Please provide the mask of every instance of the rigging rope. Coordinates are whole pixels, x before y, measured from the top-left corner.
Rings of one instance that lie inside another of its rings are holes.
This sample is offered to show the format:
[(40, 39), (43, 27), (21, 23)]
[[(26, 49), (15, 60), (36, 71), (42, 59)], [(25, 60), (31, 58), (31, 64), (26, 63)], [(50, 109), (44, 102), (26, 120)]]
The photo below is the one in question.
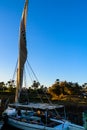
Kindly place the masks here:
[(13, 75), (12, 80), (14, 80), (16, 75), (17, 71), (18, 59), (17, 60), (15, 68)]
[[(27, 61), (28, 65), (30, 68), (33, 74), (36, 79), (37, 83), (39, 83), (38, 79), (33, 70), (30, 64), (29, 63), (28, 59)], [(44, 103), (37, 89), (36, 88), (36, 92), (40, 99), (42, 103)], [(33, 81), (33, 80), (32, 79), (32, 81)]]
[(27, 62), (32, 72), (35, 77), (37, 82), (39, 82), (39, 80), (38, 79), (31, 66), (29, 63), (28, 59)]
[[(37, 81), (38, 83), (39, 81), (31, 66), (29, 63), (28, 59), (27, 62), (31, 70)], [(43, 94), (44, 92), (46, 99), (47, 97), (48, 103), (50, 103), (50, 105), (54, 106), (52, 102), (50, 100), (46, 93), (43, 91)], [(44, 102), (41, 97), (38, 91), (36, 91), (39, 96), (40, 99), (43, 104)], [(54, 107), (54, 109), (56, 113), (58, 117), (59, 115), (56, 109)], [(43, 90), (43, 89), (42, 88), (42, 90)]]
[[(38, 83), (39, 83), (39, 81), (31, 66), (28, 60), (27, 59), (27, 63), (33, 75)], [(50, 100), (45, 91), (42, 92), (44, 93), (46, 98), (47, 98), (48, 102), (49, 103), (51, 103), (49, 104), (53, 106), (52, 102)], [(13, 79), (14, 79), (17, 69), (18, 59), (16, 65), (15, 70), (13, 75)], [(43, 104), (44, 102), (41, 97), (37, 89), (36, 92), (40, 99)], [(25, 83), (24, 81), (26, 87), (26, 73), (24, 68), (24, 77)], [(26, 66), (29, 73), (28, 73), (31, 80), (33, 83), (33, 80), (30, 74), (30, 72), (27, 66)], [(54, 109), (57, 115), (58, 115), (58, 113), (56, 109)], [(28, 92), (27, 95), (28, 97)], [(42, 88), (42, 90), (43, 90), (43, 89)], [(28, 100), (29, 100), (29, 99), (28, 98)]]

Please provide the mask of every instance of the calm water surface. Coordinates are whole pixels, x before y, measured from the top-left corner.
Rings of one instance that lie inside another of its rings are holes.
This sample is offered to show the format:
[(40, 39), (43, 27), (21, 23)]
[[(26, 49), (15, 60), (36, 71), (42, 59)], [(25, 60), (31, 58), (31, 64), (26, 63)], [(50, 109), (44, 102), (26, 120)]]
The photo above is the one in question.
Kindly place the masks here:
[(4, 125), (1, 130), (21, 130), (8, 125)]

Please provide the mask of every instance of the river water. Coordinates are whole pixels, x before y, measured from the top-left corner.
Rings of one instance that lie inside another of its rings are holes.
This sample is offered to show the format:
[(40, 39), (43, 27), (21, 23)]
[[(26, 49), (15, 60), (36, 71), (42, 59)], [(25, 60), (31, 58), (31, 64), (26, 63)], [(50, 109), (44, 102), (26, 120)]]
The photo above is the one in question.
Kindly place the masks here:
[(2, 129), (0, 130), (21, 130), (8, 125), (3, 125)]

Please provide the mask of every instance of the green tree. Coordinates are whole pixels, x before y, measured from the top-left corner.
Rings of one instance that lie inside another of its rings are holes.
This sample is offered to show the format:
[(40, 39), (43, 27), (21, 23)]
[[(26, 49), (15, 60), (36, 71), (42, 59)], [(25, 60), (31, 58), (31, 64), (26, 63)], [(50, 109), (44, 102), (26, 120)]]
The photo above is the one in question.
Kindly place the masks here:
[(40, 83), (35, 81), (34, 79), (32, 86), (32, 88), (37, 89), (38, 89), (38, 88), (40, 85)]
[(65, 95), (71, 94), (69, 83), (66, 81), (62, 81), (61, 83), (60, 81), (61, 92), (64, 96)]
[(11, 80), (7, 82), (8, 90), (10, 92), (15, 92), (16, 89), (15, 82), (14, 80)]
[(49, 87), (48, 91), (51, 95), (56, 96), (54, 95), (59, 96), (61, 93), (61, 89), (59, 83), (60, 82), (56, 82), (50, 87)]
[(5, 83), (4, 82), (0, 82), (0, 90), (3, 91), (4, 91), (5, 85)]

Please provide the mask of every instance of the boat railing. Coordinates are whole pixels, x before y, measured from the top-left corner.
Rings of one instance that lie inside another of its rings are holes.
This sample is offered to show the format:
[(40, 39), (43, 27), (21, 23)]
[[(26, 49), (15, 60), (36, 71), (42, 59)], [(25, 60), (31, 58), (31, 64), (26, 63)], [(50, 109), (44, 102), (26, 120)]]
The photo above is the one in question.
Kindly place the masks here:
[(85, 130), (85, 128), (84, 127), (73, 124), (70, 124), (68, 128), (68, 130)]

